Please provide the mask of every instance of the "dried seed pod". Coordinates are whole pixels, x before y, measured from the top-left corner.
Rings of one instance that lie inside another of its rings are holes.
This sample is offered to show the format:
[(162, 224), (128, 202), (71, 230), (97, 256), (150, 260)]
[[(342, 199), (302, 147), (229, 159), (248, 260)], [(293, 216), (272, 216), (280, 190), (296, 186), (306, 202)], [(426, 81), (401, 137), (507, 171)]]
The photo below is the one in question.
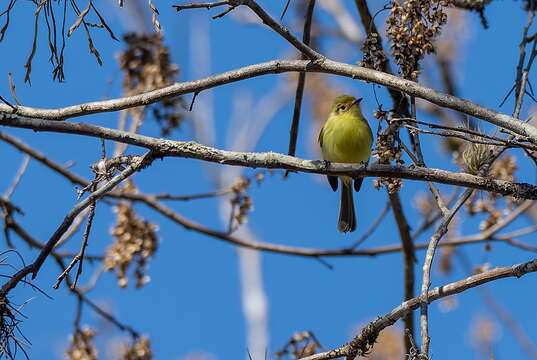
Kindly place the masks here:
[(94, 330), (88, 327), (85, 327), (81, 329), (76, 329), (74, 333), (71, 337), (69, 346), (65, 354), (68, 360), (97, 360), (97, 351), (93, 340), (96, 334)]
[(276, 359), (281, 359), (287, 356), (297, 359), (313, 355), (322, 347), (318, 341), (313, 333), (309, 331), (304, 331), (300, 332), (295, 332), (288, 341), (283, 348), (275, 353)]
[(391, 41), (392, 54), (400, 69), (400, 72), (406, 79), (417, 80), (419, 73), (419, 62), (425, 55), (434, 52), (433, 42), (440, 33), (441, 28), (447, 21), (446, 7), (450, 5), (451, 1), (423, 0), (392, 0), (392, 5), (390, 14), (387, 20), (387, 35)]
[(250, 185), (250, 180), (242, 176), (237, 178), (235, 182), (231, 188), (233, 192), (233, 196), (230, 201), (234, 209), (235, 209), (234, 218), (237, 224), (241, 225), (247, 222), (247, 218), (249, 213), (253, 210), (253, 202), (250, 196), (246, 192)]
[(383, 71), (387, 61), (387, 57), (379, 43), (381, 42), (380, 35), (376, 32), (370, 32), (367, 37), (363, 44), (362, 48), (363, 58), (359, 65), (365, 67), (381, 71)]
[(134, 263), (135, 268), (134, 273), (136, 281), (136, 287), (142, 287), (150, 280), (146, 273), (147, 269), (147, 263), (157, 249), (158, 243), (158, 239), (156, 235), (157, 226), (142, 219), (137, 216), (130, 204), (126, 203), (121, 203), (115, 209), (117, 216), (116, 224), (112, 230), (112, 234), (116, 240), (114, 244), (108, 248), (105, 257), (104, 266), (107, 271), (115, 270), (118, 278), (119, 286), (123, 288), (127, 286), (128, 282), (127, 277), (127, 272), (130, 266)]
[[(376, 147), (375, 152), (379, 160), (377, 161), (381, 164), (389, 164), (393, 161), (398, 165), (402, 165), (404, 162), (402, 158), (401, 149), (397, 144), (396, 140), (396, 136), (399, 130), (399, 126), (397, 122), (392, 122), (387, 130), (377, 135)], [(375, 187), (378, 189), (382, 185), (384, 185), (390, 194), (398, 192), (402, 186), (402, 180), (398, 178), (387, 178), (381, 177), (379, 183), (375, 183)]]
[(120, 360), (152, 360), (153, 358), (151, 348), (151, 344), (149, 338), (142, 336), (136, 340), (136, 341), (129, 345), (124, 345), (121, 355)]
[[(146, 34), (129, 33), (124, 38), (128, 48), (119, 56), (120, 67), (124, 73), (123, 87), (125, 95), (130, 96), (157, 89), (173, 84), (179, 71), (177, 66), (171, 62), (168, 47), (164, 45), (162, 33)], [(179, 126), (183, 118), (184, 103), (180, 97), (166, 98), (151, 107), (152, 114), (160, 125), (163, 136), (169, 135), (173, 130)], [(144, 107), (137, 107), (129, 110), (131, 115), (141, 121), (145, 114)]]

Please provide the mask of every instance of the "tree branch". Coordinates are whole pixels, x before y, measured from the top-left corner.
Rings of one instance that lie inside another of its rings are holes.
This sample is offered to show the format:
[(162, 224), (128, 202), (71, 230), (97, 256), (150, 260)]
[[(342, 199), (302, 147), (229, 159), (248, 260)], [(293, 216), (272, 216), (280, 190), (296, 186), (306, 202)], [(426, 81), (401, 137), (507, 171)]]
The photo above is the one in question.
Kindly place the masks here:
[(230, 3), (237, 3), (248, 7), (268, 26), (285, 39), (299, 51), (311, 60), (316, 60), (315, 63), (322, 63), (324, 60), (324, 56), (313, 49), (307, 44), (301, 41), (293, 35), (290, 32), (287, 28), (281, 25), (258, 5), (256, 1), (252, 0), (231, 0)]
[[(183, 83), (177, 83), (167, 87), (137, 95), (115, 99), (87, 103), (54, 109), (43, 109), (18, 106), (16, 113), (21, 116), (42, 119), (61, 120), (98, 113), (115, 111), (154, 103), (164, 99), (178, 96), (184, 94), (201, 91), (218, 86), (272, 73), (295, 72), (311, 72), (326, 73), (358, 79), (386, 86), (426, 100), (440, 106), (452, 109), (483, 120), (513, 132), (528, 139), (537, 145), (537, 129), (531, 125), (505, 114), (500, 113), (463, 99), (442, 93), (402, 78), (366, 68), (333, 61), (327, 59), (322, 62), (314, 63), (302, 60), (277, 60), (244, 67), (202, 79)], [(4, 104), (0, 104), (0, 113), (5, 115), (14, 113), (13, 109)]]
[[(306, 72), (299, 72), (295, 96), (295, 101), (292, 121), (290, 133), (290, 138), (288, 150), (288, 155), (294, 156), (296, 152), (296, 148), (301, 111), (306, 76)], [(309, 46), (310, 42), (310, 35), (313, 16), (313, 12), (315, 5), (315, 0), (308, 0), (305, 17), (303, 36), (303, 43)], [(305, 55), (303, 54), (301, 59), (305, 60)]]
[[(353, 359), (358, 355), (362, 355), (372, 348), (375, 340), (380, 332), (387, 327), (392, 325), (408, 313), (418, 308), (422, 300), (421, 296), (404, 302), (385, 315), (376, 319), (363, 328), (360, 333), (356, 336), (347, 344), (335, 349), (303, 358), (302, 360), (320, 360), (333, 359), (345, 356), (349, 359)], [(529, 273), (537, 272), (537, 258), (528, 262), (507, 267), (500, 267), (439, 287), (429, 291), (427, 295), (428, 303), (456, 294), (489, 282), (505, 278), (514, 277), (519, 278)]]
[[(227, 233), (211, 229), (190, 220), (180, 215), (160, 202), (158, 195), (125, 193), (120, 191), (112, 191), (103, 195), (110, 198), (124, 199), (143, 203), (166, 217), (170, 220), (190, 230), (197, 231), (210, 237), (230, 243), (234, 245), (249, 248), (255, 250), (297, 256), (318, 258), (326, 257), (367, 256), (371, 257), (401, 252), (402, 248), (401, 243), (366, 249), (356, 249), (356, 244), (344, 249), (326, 249), (304, 248), (261, 242), (253, 242), (238, 238)], [(528, 232), (521, 233), (517, 231), (503, 235), (495, 235), (501, 230), (508, 225), (519, 215), (526, 211), (534, 202), (527, 200), (511, 213), (485, 232), (454, 239), (448, 242), (441, 243), (437, 246), (459, 246), (480, 243), (486, 241), (504, 242), (509, 245), (530, 251), (537, 251), (534, 247), (512, 240), (513, 237), (523, 235)], [(39, 161), (68, 180), (83, 187), (88, 186), (90, 182), (65, 169), (53, 161), (43, 157), (41, 153), (15, 138), (0, 132), (0, 138), (6, 141), (28, 155)], [(414, 244), (415, 250), (422, 250), (428, 248), (428, 242)], [(419, 232), (427, 227), (423, 226), (417, 231)]]
[(429, 243), (424, 261), (423, 270), (421, 292), (421, 306), (420, 325), (422, 344), (421, 352), (428, 360), (430, 338), (428, 334), (428, 294), (431, 283), (430, 276), (434, 255), (439, 242), (446, 233), (447, 233), (449, 224), (457, 212), (464, 204), (473, 193), (473, 190), (467, 189), (449, 212), (445, 214), (442, 222), (433, 235)]
[[(410, 228), (406, 217), (404, 213), (400, 198), (398, 193), (389, 194), (391, 204), (398, 228), (401, 240), (401, 244), (403, 252), (404, 272), (404, 300), (407, 301), (414, 297), (415, 269), (415, 262), (416, 262), (414, 245), (412, 237), (410, 233)], [(404, 324), (405, 330), (408, 330), (413, 339), (414, 337), (414, 317), (412, 313), (409, 313), (404, 316)], [(409, 353), (412, 346), (410, 337), (406, 335), (406, 331), (404, 333), (405, 353)]]
[(485, 6), (486, 5), (492, 2), (492, 0), (453, 0), (453, 6), (469, 10), (483, 10)]
[[(354, 0), (361, 19), (362, 24), (368, 36), (371, 34), (377, 34), (378, 43), (377, 46), (381, 49), (383, 49), (382, 38), (374, 22), (374, 19), (365, 0)], [(395, 112), (402, 117), (410, 116), (408, 99), (403, 94), (403, 93), (392, 88), (387, 88), (393, 101)], [(383, 72), (388, 74), (393, 75), (388, 59), (386, 59), (381, 69)]]
[(87, 124), (23, 118), (15, 115), (4, 114), (0, 119), (0, 125), (31, 129), (35, 131), (47, 131), (78, 134), (122, 142), (152, 150), (160, 156), (190, 158), (222, 164), (256, 168), (279, 169), (311, 173), (337, 175), (346, 175), (354, 177), (369, 177), (373, 176), (402, 178), (412, 180), (429, 181), (460, 186), (528, 199), (537, 199), (537, 186), (524, 183), (514, 183), (461, 173), (455, 173), (439, 169), (415, 167), (404, 167), (378, 164), (374, 164), (366, 166), (353, 164), (330, 164), (317, 160), (306, 160), (272, 152), (262, 153), (237, 152), (216, 149), (193, 142), (186, 142), (155, 138)]
[(35, 279), (44, 261), (48, 257), (63, 234), (67, 230), (74, 219), (78, 214), (120, 183), (135, 172), (146, 166), (153, 160), (153, 156), (152, 152), (148, 152), (145, 156), (133, 159), (132, 163), (124, 170), (98, 189), (92, 193), (86, 198), (75, 205), (44, 246), (39, 254), (33, 263), (26, 266), (13, 275), (0, 289), (0, 297), (4, 297), (12, 289), (29, 274), (32, 274), (32, 279)]

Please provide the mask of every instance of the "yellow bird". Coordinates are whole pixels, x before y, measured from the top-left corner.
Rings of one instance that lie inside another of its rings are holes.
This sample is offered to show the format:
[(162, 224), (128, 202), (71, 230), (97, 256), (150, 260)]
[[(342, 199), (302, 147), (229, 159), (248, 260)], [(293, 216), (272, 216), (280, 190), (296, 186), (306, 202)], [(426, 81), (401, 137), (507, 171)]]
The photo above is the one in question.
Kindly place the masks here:
[[(322, 128), (318, 137), (323, 159), (328, 162), (345, 163), (367, 163), (370, 157), (373, 135), (371, 129), (360, 108), (361, 100), (349, 95), (340, 95), (334, 101), (329, 116)], [(339, 176), (342, 184), (338, 228), (339, 232), (353, 232), (356, 228), (356, 220), (354, 206), (352, 186), (353, 178), (346, 176)], [(336, 191), (338, 187), (338, 176), (327, 176), (332, 189)], [(356, 178), (354, 182), (354, 189), (359, 192), (364, 178)]]

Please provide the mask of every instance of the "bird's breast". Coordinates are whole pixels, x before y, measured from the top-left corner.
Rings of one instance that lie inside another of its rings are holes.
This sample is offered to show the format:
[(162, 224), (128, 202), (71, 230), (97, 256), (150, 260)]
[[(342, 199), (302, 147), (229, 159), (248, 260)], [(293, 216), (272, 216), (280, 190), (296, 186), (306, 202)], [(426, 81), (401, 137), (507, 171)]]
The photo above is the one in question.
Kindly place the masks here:
[(370, 156), (372, 140), (370, 130), (368, 124), (364, 121), (359, 120), (352, 118), (334, 118), (332, 117), (327, 120), (323, 130), (323, 141), (322, 150), (323, 158), (328, 161), (344, 163), (357, 163), (368, 160)]

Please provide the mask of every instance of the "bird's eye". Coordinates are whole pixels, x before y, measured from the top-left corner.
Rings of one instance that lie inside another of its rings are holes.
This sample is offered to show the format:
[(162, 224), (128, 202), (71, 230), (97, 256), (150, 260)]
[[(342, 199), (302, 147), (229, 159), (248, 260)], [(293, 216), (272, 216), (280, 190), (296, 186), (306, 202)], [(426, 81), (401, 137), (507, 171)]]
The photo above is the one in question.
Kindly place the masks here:
[(346, 106), (345, 105), (341, 105), (339, 108), (339, 111), (345, 111), (346, 110)]

